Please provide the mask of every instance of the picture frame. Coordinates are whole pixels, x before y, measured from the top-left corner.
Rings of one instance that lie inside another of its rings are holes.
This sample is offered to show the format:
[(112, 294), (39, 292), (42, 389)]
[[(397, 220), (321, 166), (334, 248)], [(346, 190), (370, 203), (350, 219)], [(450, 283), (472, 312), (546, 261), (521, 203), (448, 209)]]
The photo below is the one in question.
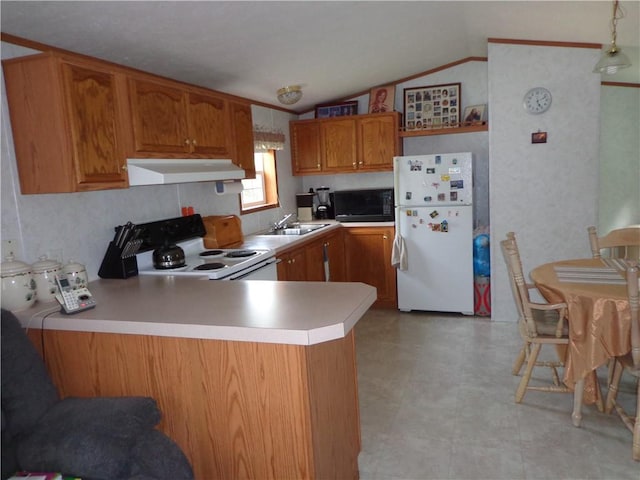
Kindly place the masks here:
[(368, 113), (377, 113), (392, 112), (394, 111), (395, 95), (395, 85), (386, 85), (388, 86), (375, 87), (371, 89), (369, 96), (369, 102)]
[(356, 115), (358, 112), (358, 101), (345, 101), (345, 102), (326, 104), (316, 105), (315, 110), (315, 118), (326, 118), (343, 116), (352, 115)]
[(479, 105), (475, 105), (467, 106), (464, 110), (462, 118), (462, 125), (466, 126), (482, 124), (486, 121), (486, 104)]
[(534, 144), (543, 143), (547, 143), (547, 132), (543, 132), (540, 131), (532, 133), (531, 138), (531, 143)]
[(461, 83), (452, 83), (427, 86), (404, 88), (404, 131), (417, 131), (421, 130), (460, 126), (461, 90)]

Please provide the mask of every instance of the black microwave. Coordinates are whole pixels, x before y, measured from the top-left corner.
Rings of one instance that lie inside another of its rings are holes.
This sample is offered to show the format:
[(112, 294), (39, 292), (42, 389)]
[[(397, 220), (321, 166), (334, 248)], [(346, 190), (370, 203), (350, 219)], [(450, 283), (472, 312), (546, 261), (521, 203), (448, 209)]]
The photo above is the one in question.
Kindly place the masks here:
[(375, 189), (364, 189), (335, 191), (333, 196), (335, 219), (341, 222), (393, 222), (395, 217), (394, 214), (394, 192), (393, 188), (377, 188)]

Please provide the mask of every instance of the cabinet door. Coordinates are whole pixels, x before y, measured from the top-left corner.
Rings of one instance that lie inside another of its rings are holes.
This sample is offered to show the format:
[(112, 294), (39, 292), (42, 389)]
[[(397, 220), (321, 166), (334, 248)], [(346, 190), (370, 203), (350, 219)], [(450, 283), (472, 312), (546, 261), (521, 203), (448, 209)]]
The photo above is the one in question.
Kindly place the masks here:
[(329, 261), (330, 281), (341, 282), (346, 280), (345, 253), (343, 230), (341, 227), (338, 231), (327, 236), (325, 242), (328, 252)]
[(305, 121), (301, 122), (292, 122), (290, 125), (292, 149), (292, 170), (294, 175), (297, 175), (321, 172), (320, 135), (320, 126), (318, 122), (310, 121)]
[(398, 119), (397, 115), (374, 115), (358, 119), (359, 149), (358, 170), (372, 170), (379, 171), (387, 169), (392, 171), (393, 167), (393, 156), (400, 155), (399, 146), (399, 132)]
[(346, 119), (326, 121), (321, 123), (321, 136), (322, 170), (326, 172), (354, 171), (357, 167), (356, 126), (355, 119), (348, 118)]
[(277, 267), (278, 280), (297, 281), (306, 281), (306, 263), (305, 248), (300, 248), (289, 252), (287, 252), (278, 257), (281, 261)]
[(345, 252), (347, 275), (347, 281), (363, 282), (377, 288), (377, 297), (376, 306), (392, 307), (397, 305), (396, 282), (396, 271), (391, 265), (391, 253), (393, 238), (393, 227), (369, 228), (350, 227), (345, 229)]
[(122, 167), (126, 164), (122, 140), (122, 127), (119, 118), (118, 105), (121, 99), (117, 81), (125, 81), (110, 72), (86, 68), (76, 65), (63, 63), (62, 68), (70, 129), (71, 142), (78, 190), (87, 190), (99, 186), (103, 188), (121, 188), (127, 185), (126, 173)]
[(228, 102), (224, 99), (218, 97), (193, 93), (188, 93), (188, 136), (191, 147), (191, 152), (207, 156), (211, 158), (232, 158), (233, 135), (231, 125), (231, 119)]
[(254, 148), (252, 114), (250, 105), (235, 103), (230, 103), (232, 118), (232, 122), (234, 130), (235, 150), (233, 157), (233, 163), (245, 170), (246, 178), (255, 178)]
[(306, 252), (306, 281), (325, 281), (324, 262), (325, 239), (321, 239), (308, 244), (305, 248)]
[(130, 98), (132, 111), (135, 148), (135, 152), (164, 153), (189, 153), (191, 148), (188, 131), (187, 110), (187, 95), (182, 90), (153, 82), (136, 79), (130, 81)]

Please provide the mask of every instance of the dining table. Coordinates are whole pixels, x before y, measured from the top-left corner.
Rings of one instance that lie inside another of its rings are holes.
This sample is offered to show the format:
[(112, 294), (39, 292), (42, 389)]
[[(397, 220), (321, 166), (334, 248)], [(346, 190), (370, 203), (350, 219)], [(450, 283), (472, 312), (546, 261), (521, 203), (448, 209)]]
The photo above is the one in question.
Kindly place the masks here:
[(625, 276), (627, 264), (623, 259), (598, 258), (579, 259), (555, 261), (538, 266), (530, 272), (530, 277), (543, 297), (551, 303), (566, 303), (569, 332), (569, 343), (566, 350), (563, 381), (574, 393), (572, 419), (574, 426), (580, 426), (582, 418), (582, 405), (597, 403), (600, 410), (602, 406), (602, 400), (595, 370), (608, 362), (611, 358), (625, 354), (631, 350), (631, 318)]

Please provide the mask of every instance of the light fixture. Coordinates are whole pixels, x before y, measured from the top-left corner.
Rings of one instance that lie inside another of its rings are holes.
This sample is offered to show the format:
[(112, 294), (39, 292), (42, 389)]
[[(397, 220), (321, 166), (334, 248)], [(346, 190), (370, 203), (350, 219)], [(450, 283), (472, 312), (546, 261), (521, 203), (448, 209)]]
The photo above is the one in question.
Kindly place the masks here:
[(289, 105), (295, 104), (297, 102), (302, 98), (302, 90), (300, 85), (294, 85), (288, 86), (282, 88), (277, 91), (277, 98), (282, 104)]
[(620, 69), (629, 67), (631, 64), (628, 58), (616, 45), (617, 31), (616, 32), (617, 21), (624, 16), (619, 6), (619, 0), (614, 0), (613, 5), (613, 12), (611, 22), (612, 39), (610, 48), (604, 53), (594, 69), (594, 73), (601, 73), (609, 75), (614, 74)]

